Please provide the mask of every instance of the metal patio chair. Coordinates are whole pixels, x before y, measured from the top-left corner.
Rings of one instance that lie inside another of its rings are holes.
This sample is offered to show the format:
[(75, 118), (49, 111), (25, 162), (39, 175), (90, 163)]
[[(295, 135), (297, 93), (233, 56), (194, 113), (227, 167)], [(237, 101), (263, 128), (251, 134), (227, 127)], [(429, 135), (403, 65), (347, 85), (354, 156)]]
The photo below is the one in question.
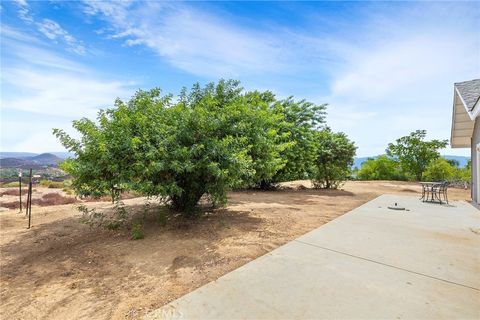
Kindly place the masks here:
[(441, 204), (442, 204), (442, 200), (448, 204), (448, 189), (449, 183), (448, 181), (444, 181), (444, 182), (438, 184), (432, 187), (432, 199), (433, 201), (434, 197), (438, 199), (440, 203)]

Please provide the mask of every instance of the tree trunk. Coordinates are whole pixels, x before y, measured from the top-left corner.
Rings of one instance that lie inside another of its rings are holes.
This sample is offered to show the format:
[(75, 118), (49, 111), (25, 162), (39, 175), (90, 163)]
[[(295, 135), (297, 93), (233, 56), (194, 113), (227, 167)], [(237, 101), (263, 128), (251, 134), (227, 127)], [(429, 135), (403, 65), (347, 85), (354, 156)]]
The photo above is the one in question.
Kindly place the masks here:
[(192, 191), (188, 192), (184, 191), (180, 196), (174, 196), (171, 198), (172, 202), (172, 206), (174, 210), (181, 212), (189, 216), (193, 215), (194, 210), (204, 193), (203, 191), (193, 192)]

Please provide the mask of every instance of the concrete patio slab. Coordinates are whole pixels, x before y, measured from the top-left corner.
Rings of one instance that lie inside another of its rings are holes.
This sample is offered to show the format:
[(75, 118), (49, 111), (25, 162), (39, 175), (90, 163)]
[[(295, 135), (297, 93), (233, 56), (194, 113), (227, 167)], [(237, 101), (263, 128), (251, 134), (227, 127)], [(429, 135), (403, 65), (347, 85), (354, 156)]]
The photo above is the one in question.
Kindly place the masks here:
[[(449, 206), (421, 203), (416, 198), (384, 195), (305, 235), (255, 260), (147, 315), (146, 319), (345, 319), (413, 319), (480, 319), (480, 234), (480, 212), (472, 206), (463, 202), (456, 202)], [(411, 211), (400, 212), (387, 209), (394, 201)]]
[[(321, 232), (317, 229), (297, 239), (302, 242), (357, 256), (397, 267), (480, 289), (480, 212), (468, 203), (464, 202), (455, 202), (448, 205), (441, 205), (434, 203), (424, 203), (412, 197), (407, 197), (384, 195), (354, 210), (354, 214), (347, 214), (321, 227)], [(396, 202), (410, 211), (398, 211), (386, 209)]]

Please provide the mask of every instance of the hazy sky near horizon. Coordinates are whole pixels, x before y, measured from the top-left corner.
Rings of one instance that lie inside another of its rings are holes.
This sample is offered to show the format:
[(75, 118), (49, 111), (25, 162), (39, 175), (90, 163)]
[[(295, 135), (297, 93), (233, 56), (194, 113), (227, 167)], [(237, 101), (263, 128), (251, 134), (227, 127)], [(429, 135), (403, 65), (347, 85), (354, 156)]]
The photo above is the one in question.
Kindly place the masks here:
[[(205, 83), (224, 78), (240, 79), (246, 89), (272, 90), (280, 99), (292, 95), (298, 99), (306, 99), (319, 104), (328, 103), (327, 124), (337, 131), (344, 131), (358, 145), (357, 156), (381, 155), (388, 143), (417, 129), (426, 129), (430, 138), (449, 139), (450, 132), (454, 82), (480, 78), (480, 2), (160, 2), (118, 1), (114, 2), (38, 1), (1, 1), (1, 151), (45, 152), (64, 150), (51, 132), (52, 128), (62, 128), (71, 133), (71, 121), (85, 116), (94, 118), (98, 109), (111, 106), (116, 98), (127, 99), (138, 89), (160, 88), (177, 95), (183, 86), (189, 87), (196, 82)], [(469, 149), (445, 149), (442, 154), (469, 155)]]

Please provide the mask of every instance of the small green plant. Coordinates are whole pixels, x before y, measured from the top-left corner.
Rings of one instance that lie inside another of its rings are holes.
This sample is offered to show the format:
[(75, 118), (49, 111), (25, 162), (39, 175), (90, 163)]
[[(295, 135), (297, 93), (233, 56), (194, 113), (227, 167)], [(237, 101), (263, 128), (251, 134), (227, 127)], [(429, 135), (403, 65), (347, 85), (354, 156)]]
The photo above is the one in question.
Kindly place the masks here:
[(118, 221), (117, 220), (113, 220), (106, 223), (105, 227), (110, 230), (116, 230), (120, 228), (122, 224)]
[(91, 209), (88, 209), (88, 207), (82, 204), (77, 206), (77, 210), (82, 213), (82, 217), (80, 218), (80, 222), (88, 225), (91, 227), (98, 226), (102, 225), (105, 219), (105, 215), (101, 212), (97, 212), (95, 208)]
[(83, 204), (81, 204), (76, 207), (78, 211), (82, 213), (84, 215), (88, 215), (92, 211), (95, 209), (89, 209)]
[(166, 212), (162, 211), (164, 210), (159, 210), (157, 214), (157, 221), (160, 226), (165, 227), (167, 223), (168, 218)]
[(151, 206), (149, 202), (147, 201), (146, 201), (143, 206), (142, 215), (142, 221), (145, 221), (147, 217), (150, 210), (150, 206)]
[(142, 225), (138, 223), (136, 223), (132, 225), (131, 234), (131, 238), (134, 240), (143, 239), (144, 237), (143, 231), (142, 229)]
[(128, 212), (126, 208), (125, 209), (125, 204), (121, 201), (117, 201), (114, 208), (114, 221), (115, 221), (120, 225), (124, 225), (127, 220), (128, 216)]

